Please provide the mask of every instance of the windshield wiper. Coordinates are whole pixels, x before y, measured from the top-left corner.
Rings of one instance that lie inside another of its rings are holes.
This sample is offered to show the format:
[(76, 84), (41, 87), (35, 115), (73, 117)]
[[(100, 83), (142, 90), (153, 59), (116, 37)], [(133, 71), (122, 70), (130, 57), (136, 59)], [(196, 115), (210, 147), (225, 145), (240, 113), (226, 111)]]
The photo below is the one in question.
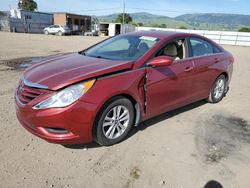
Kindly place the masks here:
[(105, 59), (112, 60), (112, 59), (98, 55), (99, 56), (93, 56), (93, 57), (101, 59)]
[(112, 59), (98, 55), (94, 56), (96, 55), (92, 55), (85, 53), (87, 52), (81, 52), (83, 53), (79, 53), (82, 55), (91, 57), (95, 58), (104, 59), (112, 60)]

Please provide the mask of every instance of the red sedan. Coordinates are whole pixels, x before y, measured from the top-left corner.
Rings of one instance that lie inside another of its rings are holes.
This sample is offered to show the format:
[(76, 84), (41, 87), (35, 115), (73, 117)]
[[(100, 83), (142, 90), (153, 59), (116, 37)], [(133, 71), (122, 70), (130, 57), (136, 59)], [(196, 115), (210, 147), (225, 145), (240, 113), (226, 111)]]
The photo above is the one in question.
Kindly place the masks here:
[(121, 35), (108, 39), (81, 52), (57, 56), (43, 61), (27, 69), (22, 78), (16, 91), (16, 109), (17, 117), (24, 128), (35, 135), (49, 142), (64, 144), (86, 143), (94, 141), (102, 145), (112, 145), (124, 140), (133, 126), (137, 126), (140, 122), (163, 113), (203, 99), (213, 103), (220, 102), (227, 92), (233, 69), (233, 56), (220, 46), (207, 38), (198, 35), (172, 32), (163, 32), (153, 31), (151, 32), (138, 32)]

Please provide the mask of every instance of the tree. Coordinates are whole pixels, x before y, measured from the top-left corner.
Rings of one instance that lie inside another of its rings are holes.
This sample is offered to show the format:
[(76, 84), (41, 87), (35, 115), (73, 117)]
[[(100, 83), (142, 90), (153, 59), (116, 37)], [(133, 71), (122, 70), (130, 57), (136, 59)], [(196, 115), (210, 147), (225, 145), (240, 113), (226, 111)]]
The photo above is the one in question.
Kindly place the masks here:
[(184, 26), (180, 26), (179, 29), (188, 29)]
[(91, 23), (92, 25), (96, 24), (100, 23), (99, 22), (98, 18), (94, 17), (91, 18)]
[(142, 22), (137, 23), (138, 26), (140, 27), (144, 25)]
[(250, 28), (244, 27), (241, 28), (237, 31), (242, 32), (250, 32)]
[(33, 0), (19, 0), (18, 3), (18, 8), (22, 10), (32, 11), (37, 10), (38, 7), (36, 2)]
[[(129, 14), (125, 13), (124, 16), (124, 23), (127, 23), (125, 24), (130, 23), (133, 21), (133, 20), (131, 16)], [(121, 13), (122, 14), (118, 14), (115, 20), (115, 22), (119, 23), (123, 23), (123, 14)]]
[(159, 27), (162, 28), (167, 28), (167, 25), (165, 24), (160, 24)]
[(156, 23), (150, 23), (149, 26), (152, 27), (156, 27), (156, 28), (160, 27), (160, 25)]

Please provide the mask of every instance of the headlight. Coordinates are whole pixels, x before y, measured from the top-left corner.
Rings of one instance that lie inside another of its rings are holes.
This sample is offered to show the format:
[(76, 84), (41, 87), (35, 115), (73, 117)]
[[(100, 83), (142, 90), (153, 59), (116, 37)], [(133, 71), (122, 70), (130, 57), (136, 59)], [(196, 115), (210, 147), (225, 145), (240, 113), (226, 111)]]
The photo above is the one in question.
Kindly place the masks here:
[(70, 105), (73, 103), (86, 93), (93, 85), (95, 81), (96, 80), (91, 80), (89, 81), (73, 85), (70, 86), (60, 91), (54, 95), (43, 101), (39, 103), (32, 108), (36, 109), (55, 108), (65, 107)]

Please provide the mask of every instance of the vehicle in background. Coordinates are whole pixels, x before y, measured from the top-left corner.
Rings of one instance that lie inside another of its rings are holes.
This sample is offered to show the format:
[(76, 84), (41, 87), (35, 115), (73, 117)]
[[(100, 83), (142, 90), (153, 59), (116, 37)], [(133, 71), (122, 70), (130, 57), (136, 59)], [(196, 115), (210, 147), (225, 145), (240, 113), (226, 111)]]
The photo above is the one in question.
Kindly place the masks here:
[(56, 34), (60, 36), (70, 34), (71, 32), (71, 31), (68, 26), (55, 25), (51, 25), (51, 26), (44, 28), (44, 33), (47, 35), (52, 34)]

